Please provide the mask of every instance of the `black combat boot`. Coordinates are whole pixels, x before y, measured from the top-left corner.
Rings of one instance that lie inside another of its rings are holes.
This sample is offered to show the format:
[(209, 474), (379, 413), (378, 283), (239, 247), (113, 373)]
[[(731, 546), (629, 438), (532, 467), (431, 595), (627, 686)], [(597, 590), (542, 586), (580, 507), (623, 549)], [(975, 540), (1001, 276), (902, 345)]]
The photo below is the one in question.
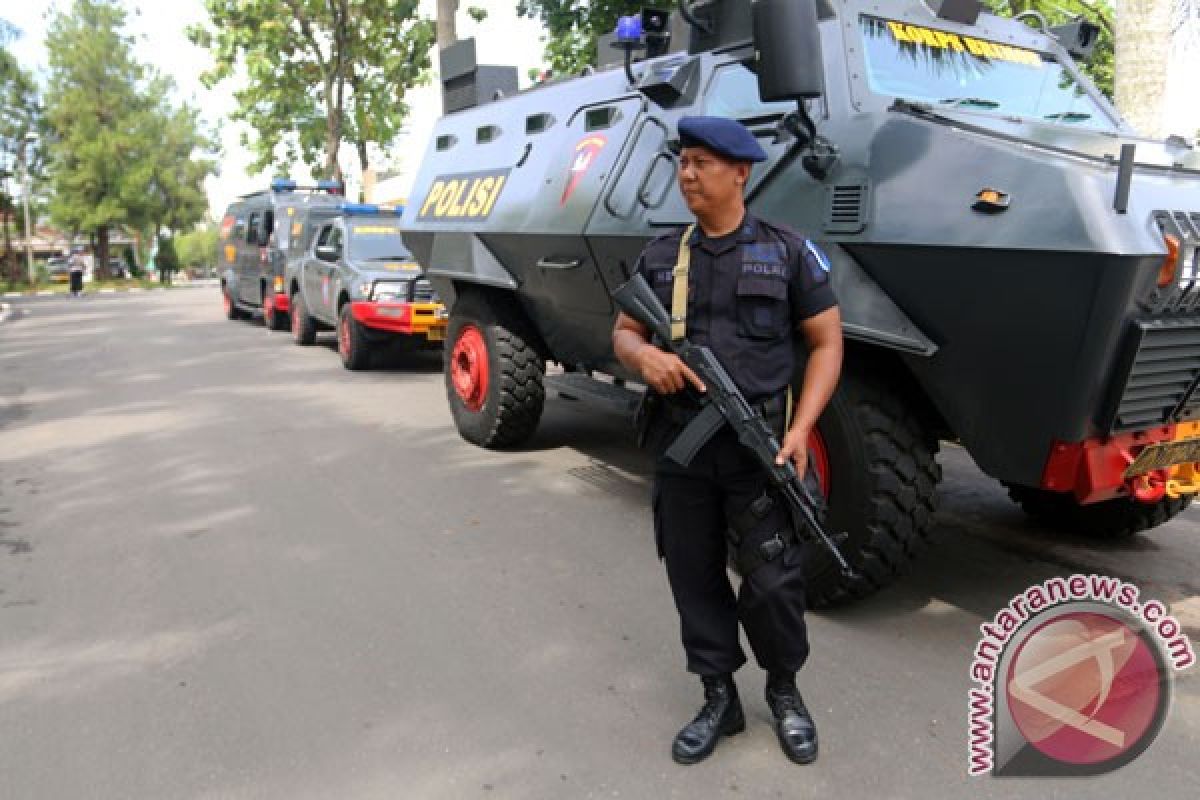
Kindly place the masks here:
[(801, 696), (795, 686), (793, 675), (769, 675), (765, 691), (766, 701), (775, 718), (775, 728), (781, 747), (790, 760), (798, 764), (809, 764), (816, 760), (818, 749), (818, 742), (815, 724), (804, 704)]
[(695, 718), (678, 733), (673, 742), (672, 757), (678, 763), (687, 765), (696, 763), (708, 757), (713, 751), (721, 735), (732, 735), (745, 730), (745, 719), (732, 674), (715, 676), (702, 676), (706, 701), (704, 705)]

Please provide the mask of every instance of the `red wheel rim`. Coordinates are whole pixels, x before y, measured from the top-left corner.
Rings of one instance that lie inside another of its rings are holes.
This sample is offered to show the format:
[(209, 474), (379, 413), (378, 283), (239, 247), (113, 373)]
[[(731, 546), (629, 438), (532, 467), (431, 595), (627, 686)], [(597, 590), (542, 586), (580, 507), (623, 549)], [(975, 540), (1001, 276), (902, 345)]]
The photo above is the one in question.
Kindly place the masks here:
[(232, 308), (232, 304), (227, 291), (222, 291), (222, 303), (224, 312), (228, 315)]
[(456, 341), (450, 359), (451, 380), (456, 392), (466, 408), (474, 413), (480, 411), (484, 404), (488, 388), (489, 373), (487, 348), (482, 332), (472, 324), (462, 328)]
[(344, 315), (339, 319), (338, 336), (339, 351), (345, 360), (349, 360), (351, 356), (351, 340), (349, 328), (350, 323), (348, 315)]
[(268, 298), (265, 305), (264, 312), (264, 318), (268, 327), (274, 327), (275, 317), (273, 299)]
[(829, 498), (831, 486), (831, 470), (827, 450), (820, 432), (814, 427), (809, 436), (808, 443), (808, 448), (814, 464), (822, 493), (827, 500)]
[(294, 336), (298, 339), (300, 336), (300, 310), (296, 305), (295, 301), (299, 298), (294, 296), (292, 306), (291, 329)]

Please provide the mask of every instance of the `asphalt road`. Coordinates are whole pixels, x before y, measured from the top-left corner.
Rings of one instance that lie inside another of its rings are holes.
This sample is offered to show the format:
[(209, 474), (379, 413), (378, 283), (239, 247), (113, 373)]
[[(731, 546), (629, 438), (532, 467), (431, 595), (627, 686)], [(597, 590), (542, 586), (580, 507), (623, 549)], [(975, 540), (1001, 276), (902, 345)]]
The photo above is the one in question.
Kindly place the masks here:
[(809, 768), (787, 763), (774, 742), (756, 668), (738, 674), (750, 726), (700, 766), (681, 768), (669, 760), (669, 739), (699, 704), (698, 684), (683, 672), (672, 601), (650, 537), (647, 461), (633, 448), (625, 421), (563, 399), (551, 401), (536, 440), (518, 453), (483, 452), (459, 440), (447, 413), (438, 358), (396, 359), (371, 373), (345, 373), (329, 342), (305, 350), (255, 324), (222, 320), (215, 288), (104, 297), (16, 300), (14, 316), (0, 326), (0, 798), (469, 798), (1130, 797), (1195, 797), (1200, 780), (1200, 684), (1194, 671), (1179, 678), (1168, 723), (1148, 753), (1114, 774), (1086, 780), (969, 779), (966, 774), (967, 673), (979, 626), (1021, 589), (1049, 577), (1079, 571), (1120, 575), (1172, 605), (1200, 644), (1200, 509), (1147, 536), (1102, 548), (1033, 528), (959, 448), (942, 449), (945, 479), (935, 546), (903, 581), (852, 609), (810, 615), (813, 656), (799, 682), (821, 728), (822, 757)]

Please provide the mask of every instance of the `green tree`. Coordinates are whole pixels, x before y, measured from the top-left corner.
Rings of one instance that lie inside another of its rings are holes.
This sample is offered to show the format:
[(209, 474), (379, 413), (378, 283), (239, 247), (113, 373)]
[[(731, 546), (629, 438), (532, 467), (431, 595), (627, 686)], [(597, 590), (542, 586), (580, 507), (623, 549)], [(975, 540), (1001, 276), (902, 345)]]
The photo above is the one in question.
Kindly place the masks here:
[[(30, 72), (22, 67), (7, 47), (20, 36), (20, 31), (0, 18), (0, 226), (2, 233), (3, 254), (0, 258), (1, 271), (10, 283), (25, 277), (25, 264), (21, 254), (12, 245), (13, 231), (25, 236), (23, 206), (17, 190), (23, 195), (26, 187), (40, 185), (42, 173), (42, 149), (39, 145), (43, 132), (43, 120), (37, 83)], [(39, 206), (36, 197), (30, 197), (31, 217), (36, 220), (34, 212)]]
[(426, 82), (430, 65), (429, 52), (435, 38), (434, 21), (417, 15), (418, 0), (204, 0), (210, 21), (188, 29), (191, 40), (212, 52), (216, 66), (202, 77), (208, 86), (244, 73), (246, 85), (234, 93), (238, 106), (232, 118), (245, 124), (257, 135), (252, 141), (245, 134), (242, 141), (255, 155), (252, 171), (287, 165), (298, 158), (325, 177), (342, 179), (339, 149), (343, 141), (353, 145), (364, 173), (369, 169), (369, 146), (387, 147), (396, 140), (409, 109), (404, 100), (405, 89)]
[(113, 0), (73, 0), (69, 10), (51, 14), (46, 43), (50, 66), (46, 98), (48, 168), (52, 190), (50, 217), (70, 233), (85, 232), (93, 239), (99, 278), (109, 275), (108, 231), (116, 225), (157, 235), (160, 229), (179, 230), (198, 221), (204, 212), (202, 181), (215, 167), (204, 155), (212, 143), (198, 130), (196, 112), (186, 106), (175, 110), (168, 101), (173, 84), (134, 59), (132, 38), (124, 33), (125, 11)]
[(185, 268), (192, 267), (214, 267), (219, 235), (218, 227), (210, 222), (202, 227), (183, 233), (176, 237), (175, 242), (180, 265)]
[(998, 15), (1011, 17), (1027, 12), (1037, 12), (1052, 26), (1069, 22), (1079, 16), (1100, 27), (1100, 36), (1091, 59), (1079, 65), (1103, 93), (1111, 99), (1114, 91), (1114, 38), (1115, 34), (1113, 8), (1109, 0), (986, 0), (987, 5)]

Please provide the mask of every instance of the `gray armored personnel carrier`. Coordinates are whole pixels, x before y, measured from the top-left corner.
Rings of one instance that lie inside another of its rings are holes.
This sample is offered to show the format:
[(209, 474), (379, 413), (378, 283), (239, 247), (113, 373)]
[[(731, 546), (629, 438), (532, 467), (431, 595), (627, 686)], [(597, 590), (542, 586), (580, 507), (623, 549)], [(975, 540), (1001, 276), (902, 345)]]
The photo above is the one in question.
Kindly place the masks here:
[(483, 447), (515, 446), (532, 433), (544, 406), (547, 362), (556, 362), (581, 392), (584, 379), (606, 376), (605, 391), (632, 380), (611, 353), (612, 291), (623, 283), (648, 238), (691, 220), (675, 185), (671, 140), (682, 115), (713, 114), (739, 119), (753, 130), (771, 157), (753, 171), (747, 198), (755, 213), (812, 237), (828, 253), (844, 319), (847, 355), (842, 381), (811, 442), (834, 528), (850, 533), (845, 547), (861, 576), (847, 582), (819, 550), (809, 558), (812, 603), (831, 604), (866, 594), (905, 568), (927, 539), (940, 473), (934, 458), (940, 441), (956, 441), (1028, 511), (1052, 525), (1102, 537), (1127, 535), (1162, 524), (1185, 508), (1200, 485), (1200, 274), (1200, 157), (1183, 139), (1147, 140), (1132, 130), (1074, 63), (1094, 46), (1096, 30), (1084, 23), (1057, 28), (989, 15), (975, 0), (712, 1), (682, 4), (685, 35), (670, 42), (657, 16), (648, 20), (644, 58), (448, 113), (438, 124), (412, 193), (404, 237), (451, 311), (445, 362), (449, 404), (461, 435)]

